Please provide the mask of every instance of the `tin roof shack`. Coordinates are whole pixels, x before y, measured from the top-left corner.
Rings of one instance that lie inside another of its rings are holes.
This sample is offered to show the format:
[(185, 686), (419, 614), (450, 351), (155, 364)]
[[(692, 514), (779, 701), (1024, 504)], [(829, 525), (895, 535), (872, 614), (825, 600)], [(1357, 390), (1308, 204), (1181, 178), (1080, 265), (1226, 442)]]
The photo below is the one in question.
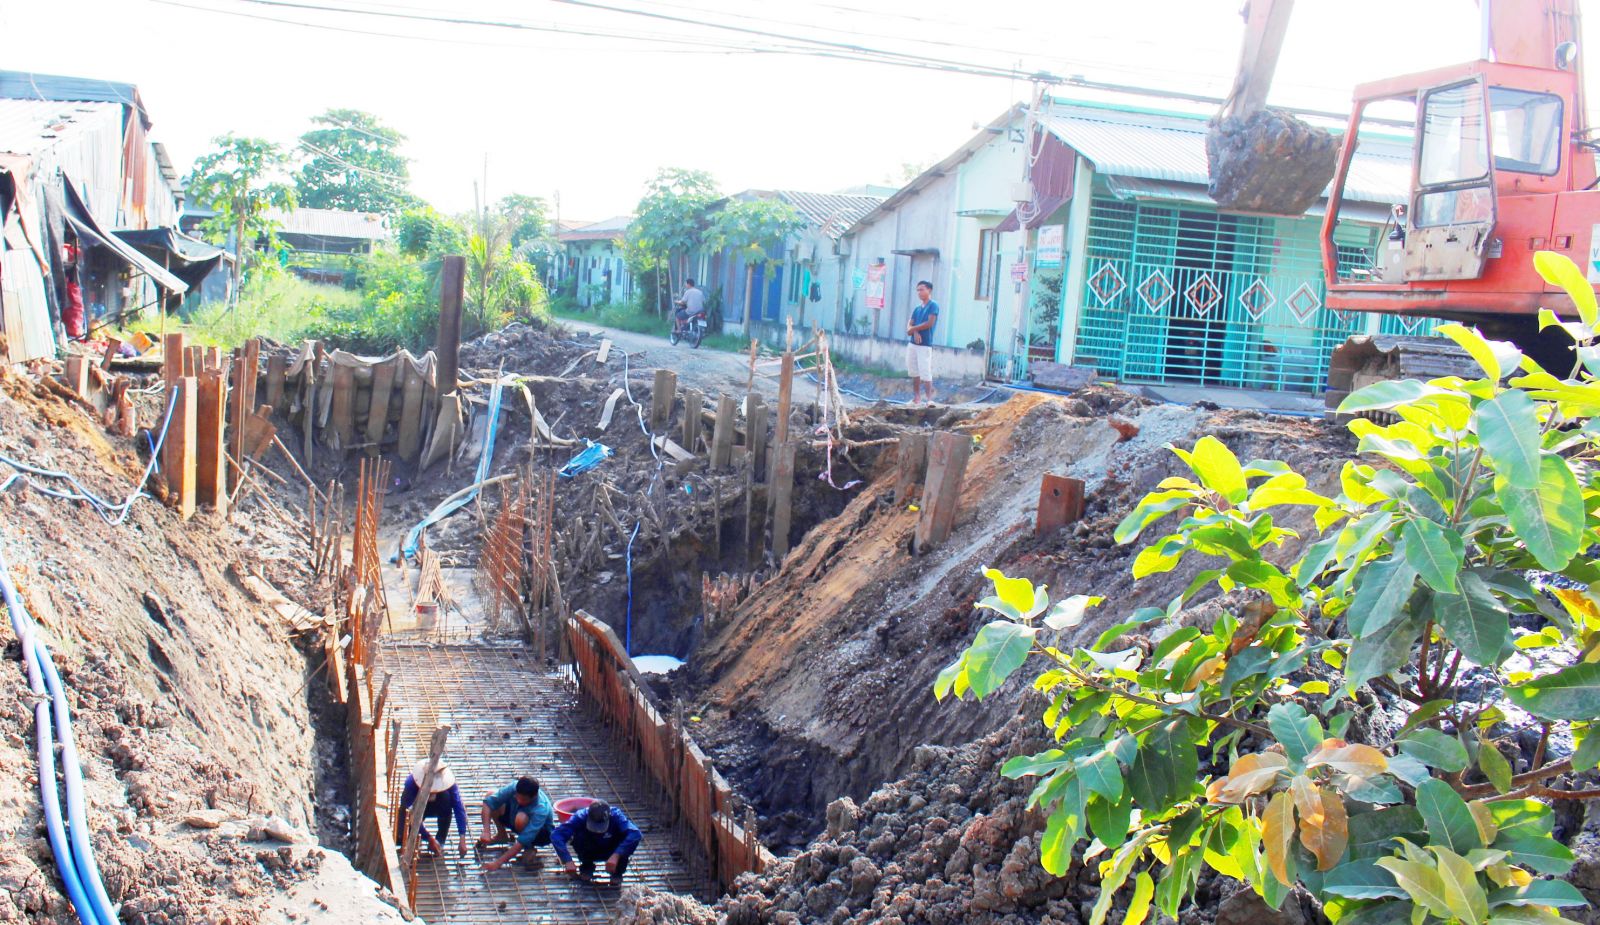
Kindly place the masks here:
[[(182, 189), (165, 151), (149, 138), (150, 120), (136, 88), (130, 84), (0, 70), (0, 256), (0, 320), (5, 338), (5, 360), (19, 362), (54, 355), (64, 307), (78, 301), (87, 309), (87, 323), (120, 316), (185, 291), (188, 285), (114, 234), (113, 229), (144, 229), (176, 225)], [(78, 260), (69, 262), (68, 242), (77, 246)]]
[(384, 215), (373, 213), (327, 209), (297, 208), (289, 211), (273, 210), (268, 217), (278, 225), (276, 235), (281, 245), (280, 262), (296, 275), (311, 282), (343, 285), (353, 280), (355, 259), (371, 252), (377, 242), (388, 240), (393, 236)]
[(633, 297), (634, 281), (623, 255), (622, 241), (632, 221), (632, 216), (615, 216), (601, 221), (579, 225), (557, 233), (564, 252), (564, 260), (558, 264), (557, 290), (560, 294), (575, 299), (578, 305), (586, 308), (628, 302)]
[(745, 190), (723, 201), (769, 199), (788, 204), (806, 221), (804, 225), (768, 254), (768, 259), (749, 266), (742, 256), (731, 251), (707, 251), (697, 256), (696, 264), (702, 288), (723, 306), (724, 330), (740, 330), (745, 317), (744, 298), (749, 282), (751, 334), (782, 345), (789, 318), (802, 330), (817, 322), (830, 327), (836, 314), (835, 305), (848, 280), (838, 243), (849, 228), (884, 201), (882, 196), (854, 193), (815, 193), (793, 190)]

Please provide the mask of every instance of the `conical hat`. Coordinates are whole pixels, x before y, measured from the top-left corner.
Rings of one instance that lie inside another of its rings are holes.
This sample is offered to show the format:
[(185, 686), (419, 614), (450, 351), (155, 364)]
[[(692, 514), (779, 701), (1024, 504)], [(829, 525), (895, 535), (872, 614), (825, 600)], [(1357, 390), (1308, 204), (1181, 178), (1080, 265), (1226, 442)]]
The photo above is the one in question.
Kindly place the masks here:
[[(456, 784), (453, 772), (447, 765), (441, 763), (435, 773), (431, 789), (433, 793), (438, 793), (448, 790)], [(412, 777), (419, 787), (423, 778), (426, 774), (428, 763), (427, 759), (423, 759), (414, 766), (411, 772)]]

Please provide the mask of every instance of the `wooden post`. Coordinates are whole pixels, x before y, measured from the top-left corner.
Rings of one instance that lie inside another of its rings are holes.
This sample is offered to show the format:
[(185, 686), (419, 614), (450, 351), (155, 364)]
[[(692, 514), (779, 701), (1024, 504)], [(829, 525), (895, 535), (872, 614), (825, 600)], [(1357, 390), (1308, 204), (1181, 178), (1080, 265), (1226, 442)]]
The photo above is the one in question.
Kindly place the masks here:
[(285, 380), (288, 358), (281, 353), (269, 356), (267, 364), (266, 394), (264, 403), (278, 409), (282, 409), (286, 407), (283, 402), (285, 387)]
[(677, 373), (669, 369), (656, 369), (654, 375), (649, 422), (649, 428), (652, 434), (663, 434), (669, 422), (676, 399)]
[(244, 407), (247, 412), (255, 410), (259, 403), (257, 399), (260, 364), (260, 347), (261, 343), (259, 338), (252, 338), (246, 342), (243, 352), (243, 358), (245, 365), (245, 372), (241, 383), (245, 391), (245, 398)]
[(971, 450), (971, 438), (963, 433), (937, 432), (929, 443), (925, 493), (916, 530), (914, 549), (919, 554), (946, 540), (953, 529), (964, 473)]
[(166, 334), (163, 340), (163, 359), (162, 378), (170, 387), (184, 375), (183, 368), (187, 353), (186, 336), (180, 332)]
[(928, 439), (927, 434), (905, 434), (900, 437), (898, 445), (897, 474), (894, 502), (898, 507), (909, 504), (918, 494), (927, 465)]
[(424, 391), (426, 383), (422, 375), (414, 369), (411, 363), (405, 362), (403, 370), (404, 377), (403, 400), (399, 428), (398, 452), (404, 460), (414, 461), (420, 452), (422, 427), (424, 415)]
[(184, 358), (184, 376), (196, 376), (204, 367), (204, 347), (197, 345), (189, 346)]
[(698, 453), (698, 444), (701, 428), (701, 420), (704, 401), (703, 393), (696, 389), (686, 389), (684, 394), (685, 408), (683, 417), (681, 445), (691, 453)]
[(330, 380), (334, 391), (331, 409), (331, 423), (335, 432), (338, 448), (341, 453), (356, 443), (356, 436), (354, 418), (354, 404), (356, 388), (353, 367), (335, 361), (330, 372)]
[(301, 391), (303, 455), (306, 468), (312, 466), (314, 455), (314, 440), (317, 412), (317, 380), (320, 364), (317, 357), (320, 353), (320, 345), (314, 345), (315, 348), (302, 367)]
[(181, 519), (188, 520), (193, 516), (195, 509), (197, 475), (195, 453), (197, 441), (197, 380), (193, 377), (180, 376), (171, 383), (175, 402), (163, 449), (163, 472), (167, 482), (170, 502), (178, 509)]
[(374, 456), (379, 455), (380, 447), (387, 425), (392, 392), (397, 366), (400, 360), (396, 359), (373, 367), (373, 382), (365, 438), (369, 445), (368, 454)]
[(79, 397), (87, 399), (89, 394), (89, 372), (90, 364), (87, 357), (82, 355), (71, 355), (65, 360), (64, 377), (66, 383)]
[(773, 555), (780, 567), (789, 549), (789, 538), (792, 508), (792, 498), (797, 442), (787, 441), (777, 445), (774, 449), (773, 479), (770, 488), (773, 499), (772, 542)]
[(746, 412), (746, 443), (755, 480), (764, 481), (766, 477), (765, 454), (767, 439), (767, 412), (763, 401), (757, 393), (752, 392), (747, 395), (745, 408)]
[(109, 370), (112, 360), (120, 355), (121, 348), (124, 344), (120, 339), (113, 337), (108, 337), (105, 350), (100, 365), (102, 369)]
[[(220, 513), (225, 515), (229, 507), (227, 444), (225, 440), (226, 402), (227, 391), (223, 373), (219, 370), (210, 370), (198, 377), (197, 410), (197, 470), (196, 493), (198, 502), (212, 506)], [(243, 429), (236, 423), (236, 432)]]
[(1082, 518), (1085, 507), (1084, 483), (1081, 479), (1045, 474), (1042, 479), (1036, 521), (1035, 536), (1043, 535)]
[(449, 725), (439, 725), (433, 731), (426, 765), (422, 780), (417, 781), (419, 792), (418, 798), (406, 820), (401, 861), (401, 872), (407, 878), (406, 891), (408, 896), (415, 895), (415, 862), (420, 840), (421, 815), (431, 794), (431, 786), (442, 757), (450, 730)]
[(206, 348), (205, 353), (205, 371), (217, 370), (221, 370), (221, 348), (216, 346), (211, 346)]
[(441, 397), (457, 390), (459, 367), (459, 347), (461, 331), (461, 318), (465, 276), (465, 257), (458, 255), (444, 256), (441, 274), (441, 302), (438, 339), (436, 348), (437, 368), (436, 394)]
[(792, 394), (795, 366), (795, 356), (793, 350), (789, 348), (783, 355), (780, 372), (779, 393), (776, 428), (774, 443), (780, 445), (789, 442), (790, 417), (792, 406)]
[[(227, 403), (232, 426), (227, 443), (227, 453), (237, 462), (242, 464), (244, 457), (244, 440), (245, 422), (254, 410), (254, 399), (259, 358), (259, 339), (251, 339), (242, 350), (238, 351), (234, 360), (232, 380), (232, 392)], [(229, 488), (236, 487), (242, 470), (234, 470), (227, 482)]]
[(731, 397), (722, 394), (718, 400), (712, 444), (711, 465), (713, 469), (727, 468), (731, 460), (734, 432), (735, 403)]

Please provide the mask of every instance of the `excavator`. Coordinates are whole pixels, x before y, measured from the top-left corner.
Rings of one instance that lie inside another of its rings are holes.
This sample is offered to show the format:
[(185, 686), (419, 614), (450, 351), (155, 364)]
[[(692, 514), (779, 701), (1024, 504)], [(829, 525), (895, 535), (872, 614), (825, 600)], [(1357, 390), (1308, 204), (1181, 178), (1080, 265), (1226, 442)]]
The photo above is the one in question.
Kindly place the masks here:
[[(1327, 286), (1326, 305), (1335, 310), (1433, 317), (1474, 325), (1486, 336), (1512, 341), (1559, 376), (1572, 367), (1571, 342), (1557, 334), (1541, 335), (1536, 317), (1541, 306), (1569, 318), (1576, 310), (1569, 296), (1544, 282), (1533, 268), (1533, 253), (1545, 249), (1565, 254), (1586, 270), (1591, 283), (1600, 282), (1600, 208), (1595, 141), (1584, 107), (1577, 0), (1479, 0), (1483, 37), (1481, 59), (1356, 86), (1347, 128), (1341, 138), (1264, 105), (1290, 16), (1293, 0), (1249, 0), (1240, 69), (1232, 92), (1208, 131), (1209, 192), (1222, 210), (1269, 215), (1300, 215), (1326, 192), (1328, 203), (1321, 231), (1321, 257)], [(1395, 206), (1370, 266), (1351, 266), (1338, 252), (1333, 237), (1367, 111), (1398, 102), (1415, 108), (1411, 185), (1406, 203)], [(1466, 373), (1473, 368), (1464, 353), (1442, 338), (1356, 335), (1333, 352), (1326, 395), (1330, 410), (1349, 392), (1377, 380)]]

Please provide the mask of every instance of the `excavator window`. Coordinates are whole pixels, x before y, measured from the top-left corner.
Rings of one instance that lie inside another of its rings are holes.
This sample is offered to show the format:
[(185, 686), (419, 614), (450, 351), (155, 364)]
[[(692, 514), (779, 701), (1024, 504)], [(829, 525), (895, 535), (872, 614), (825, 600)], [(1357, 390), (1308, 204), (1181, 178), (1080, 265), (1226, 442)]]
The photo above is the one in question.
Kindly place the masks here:
[(1560, 167), (1561, 135), (1563, 116), (1563, 102), (1560, 96), (1504, 87), (1491, 87), (1489, 93), (1491, 130), (1495, 169), (1543, 175), (1553, 175)]
[(1430, 90), (1424, 98), (1418, 168), (1419, 184), (1425, 188), (1475, 180), (1487, 176), (1489, 165), (1488, 137), (1484, 129), (1483, 88), (1481, 82), (1474, 81)]

